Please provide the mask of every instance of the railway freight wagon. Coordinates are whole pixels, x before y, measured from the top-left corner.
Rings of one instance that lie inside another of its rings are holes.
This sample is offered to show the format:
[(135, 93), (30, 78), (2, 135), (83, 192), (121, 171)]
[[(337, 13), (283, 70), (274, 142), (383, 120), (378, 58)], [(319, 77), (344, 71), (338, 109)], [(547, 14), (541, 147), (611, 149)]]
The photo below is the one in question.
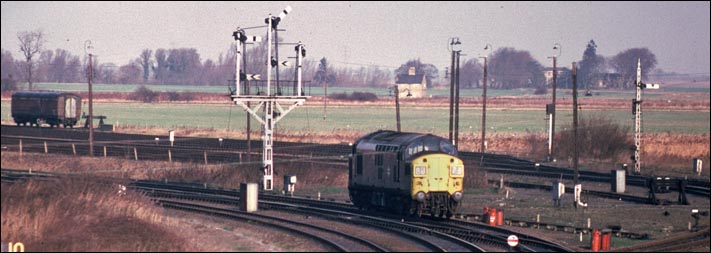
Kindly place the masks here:
[(358, 207), (362, 209), (376, 208), (389, 210), (403, 215), (420, 216), (427, 212), (434, 217), (450, 217), (455, 214), (457, 208), (461, 202), (463, 195), (464, 166), (462, 160), (458, 158), (457, 150), (445, 139), (429, 134), (408, 133), (389, 131), (379, 131), (369, 134), (356, 141), (353, 146), (352, 154), (349, 160), (349, 190), (351, 201)]
[(73, 127), (76, 123), (80, 121), (81, 113), (81, 97), (72, 93), (56, 92), (38, 92), (20, 91), (12, 95), (11, 109), (12, 117), (17, 125), (34, 125), (39, 126), (44, 123), (48, 124), (52, 127), (62, 125), (65, 127)]

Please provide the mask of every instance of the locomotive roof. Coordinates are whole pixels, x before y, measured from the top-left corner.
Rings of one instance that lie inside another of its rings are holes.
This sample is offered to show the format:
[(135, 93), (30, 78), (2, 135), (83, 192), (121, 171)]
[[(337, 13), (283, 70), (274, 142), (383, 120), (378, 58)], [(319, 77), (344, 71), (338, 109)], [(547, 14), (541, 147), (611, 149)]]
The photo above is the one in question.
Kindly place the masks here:
[(22, 97), (45, 97), (50, 98), (59, 96), (64, 95), (70, 95), (77, 96), (76, 94), (64, 92), (50, 91), (19, 91), (14, 93), (12, 96), (15, 97), (15, 96)]
[(381, 131), (374, 132), (363, 137), (357, 142), (360, 144), (364, 143), (392, 145), (396, 146), (407, 145), (423, 138), (428, 138), (426, 137), (435, 138), (441, 139), (443, 138), (430, 134), (412, 133), (404, 132), (400, 132), (385, 130), (379, 130)]

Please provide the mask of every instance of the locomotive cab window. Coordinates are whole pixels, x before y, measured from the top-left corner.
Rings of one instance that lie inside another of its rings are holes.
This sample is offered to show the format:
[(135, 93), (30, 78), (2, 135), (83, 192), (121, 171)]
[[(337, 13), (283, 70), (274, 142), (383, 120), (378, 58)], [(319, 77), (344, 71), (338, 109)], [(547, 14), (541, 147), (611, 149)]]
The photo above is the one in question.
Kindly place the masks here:
[(407, 152), (405, 155), (405, 160), (406, 160), (412, 157), (416, 154), (423, 152), (442, 152), (446, 153), (450, 155), (457, 156), (457, 152), (456, 148), (449, 143), (433, 136), (432, 138), (423, 138), (423, 140), (414, 142), (407, 147)]

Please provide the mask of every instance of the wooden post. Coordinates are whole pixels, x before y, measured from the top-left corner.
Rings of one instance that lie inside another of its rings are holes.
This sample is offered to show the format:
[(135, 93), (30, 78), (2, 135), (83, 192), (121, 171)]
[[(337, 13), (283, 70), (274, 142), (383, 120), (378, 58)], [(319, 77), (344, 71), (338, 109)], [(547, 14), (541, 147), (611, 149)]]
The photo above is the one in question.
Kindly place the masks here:
[(44, 143), (44, 146), (45, 154), (49, 153), (48, 152), (48, 148), (46, 140)]
[(20, 139), (19, 142), (19, 156), (22, 157), (23, 153), (23, 148), (22, 139)]
[(207, 153), (208, 152), (204, 151), (204, 162), (206, 166), (208, 163)]
[(73, 153), (76, 157), (77, 154), (76, 151), (76, 147), (74, 143), (72, 143), (72, 147)]
[(170, 149), (169, 148), (168, 153), (169, 162), (172, 162), (172, 153)]
[(136, 147), (134, 147), (134, 157), (136, 161), (138, 160), (137, 151)]
[(108, 157), (107, 156), (107, 148), (105, 145), (103, 148), (104, 158)]

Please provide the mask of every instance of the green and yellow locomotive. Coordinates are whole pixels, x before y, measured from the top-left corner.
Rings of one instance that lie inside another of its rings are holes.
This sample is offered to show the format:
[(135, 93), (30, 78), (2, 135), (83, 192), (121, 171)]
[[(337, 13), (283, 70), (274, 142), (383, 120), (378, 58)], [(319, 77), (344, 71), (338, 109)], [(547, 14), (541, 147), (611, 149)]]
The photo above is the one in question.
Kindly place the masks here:
[(429, 134), (409, 133), (389, 131), (378, 131), (364, 136), (354, 143), (351, 157), (349, 161), (349, 187), (350, 197), (355, 206), (364, 209), (377, 208), (391, 210), (406, 215), (414, 215), (421, 216), (428, 211), (429, 215), (449, 218), (455, 214), (457, 208), (461, 202), (463, 195), (464, 166), (462, 160), (458, 158), (457, 150), (445, 139)]

